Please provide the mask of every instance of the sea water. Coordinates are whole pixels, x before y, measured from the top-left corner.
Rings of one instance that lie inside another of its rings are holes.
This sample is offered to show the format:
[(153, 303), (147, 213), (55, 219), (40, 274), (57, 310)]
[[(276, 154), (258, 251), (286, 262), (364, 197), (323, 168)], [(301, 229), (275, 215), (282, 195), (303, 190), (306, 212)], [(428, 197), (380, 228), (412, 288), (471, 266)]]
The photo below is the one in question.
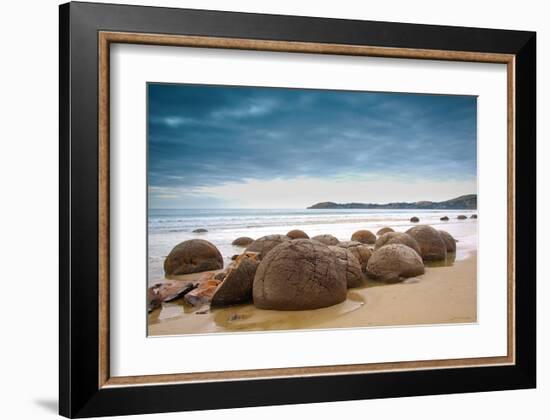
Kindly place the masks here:
[[(233, 240), (241, 236), (247, 236), (254, 239), (271, 234), (285, 234), (292, 229), (300, 229), (306, 232), (310, 237), (321, 234), (331, 234), (342, 241), (349, 240), (354, 232), (361, 229), (371, 230), (374, 234), (380, 228), (388, 226), (397, 231), (405, 231), (416, 224), (428, 224), (437, 229), (446, 230), (458, 240), (456, 259), (463, 259), (473, 250), (477, 249), (477, 219), (470, 219), (471, 214), (477, 214), (477, 210), (410, 210), (358, 209), (150, 209), (148, 216), (148, 283), (152, 284), (164, 278), (163, 261), (173, 247), (181, 242), (191, 239), (204, 239), (214, 244), (220, 251), (224, 259), (224, 267), (229, 264), (233, 255), (242, 253), (243, 248), (232, 245)], [(411, 223), (409, 219), (415, 215), (420, 219), (420, 223)], [(206, 233), (193, 233), (193, 229), (207, 229)], [(467, 215), (468, 220), (457, 220), (459, 214)], [(446, 222), (439, 219), (444, 216), (448, 216), (450, 220)]]

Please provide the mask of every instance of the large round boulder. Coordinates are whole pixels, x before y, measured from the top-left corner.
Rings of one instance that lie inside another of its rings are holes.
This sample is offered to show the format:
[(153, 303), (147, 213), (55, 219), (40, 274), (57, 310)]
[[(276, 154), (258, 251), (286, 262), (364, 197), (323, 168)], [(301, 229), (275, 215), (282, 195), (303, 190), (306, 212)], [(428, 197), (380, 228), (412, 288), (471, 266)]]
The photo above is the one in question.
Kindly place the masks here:
[(410, 277), (414, 277), (423, 274), (425, 270), (422, 259), (418, 253), (411, 248), (401, 244), (390, 244), (377, 249), (369, 260), (367, 267), (367, 275), (375, 280), (388, 281), (399, 281)]
[(447, 253), (452, 253), (456, 252), (456, 241), (454, 237), (452, 235), (445, 231), (441, 230), (439, 230), (440, 235), (444, 242), (445, 242)]
[(376, 235), (374, 235), (371, 231), (367, 230), (359, 230), (352, 234), (351, 239), (351, 241), (356, 241), (365, 244), (374, 244), (376, 240)]
[(368, 261), (372, 254), (371, 249), (366, 245), (356, 241), (346, 241), (338, 243), (338, 246), (346, 249), (350, 251), (356, 258), (359, 261), (362, 271), (365, 271), (367, 266)]
[(317, 241), (302, 239), (282, 243), (271, 250), (260, 263), (256, 272), (253, 285), (253, 295), (254, 305), (262, 309), (287, 310), (302, 310), (322, 308), (334, 305), (344, 301), (347, 294), (347, 286), (346, 275), (334, 252), (325, 245)]
[(236, 262), (227, 272), (222, 282), (212, 297), (211, 304), (212, 308), (244, 303), (248, 302), (252, 300), (252, 290), (254, 278), (259, 262), (254, 256), (249, 256), (244, 254), (238, 258)]
[(457, 218), (459, 220), (463, 220), (467, 219), (467, 216), (463, 215), (458, 215)]
[(446, 259), (447, 247), (438, 231), (430, 226), (426, 225), (420, 225), (409, 229), (406, 232), (416, 240), (420, 248), (421, 253), (420, 254), (424, 261), (433, 261), (444, 260)]
[(164, 261), (164, 270), (166, 275), (179, 275), (219, 269), (223, 268), (223, 259), (221, 254), (217, 248), (211, 243), (205, 240), (199, 239), (192, 239), (183, 242), (174, 247)]
[(414, 250), (420, 255), (421, 253), (420, 247), (417, 241), (410, 235), (406, 233), (400, 232), (389, 232), (379, 237), (375, 244), (375, 250), (387, 245), (394, 244), (400, 244), (408, 246)]
[(410, 222), (417, 223), (421, 220), (418, 217), (414, 216), (410, 218)]
[(268, 252), (276, 246), (284, 242), (289, 242), (290, 238), (285, 235), (274, 234), (262, 237), (254, 241), (246, 248), (245, 252), (254, 252), (259, 253), (259, 260), (263, 259)]
[(380, 236), (381, 236), (386, 233), (390, 232), (394, 232), (394, 230), (392, 228), (388, 227), (383, 227), (377, 231), (377, 235)]
[(444, 216), (439, 219), (442, 221), (449, 221), (449, 217), (448, 216)]
[(472, 214), (470, 217), (470, 219), (477, 219), (478, 218), (477, 214)]
[(255, 240), (249, 237), (237, 237), (232, 243), (232, 245), (238, 246), (242, 247), (247, 246), (253, 242)]
[(304, 231), (297, 229), (289, 231), (286, 235), (291, 239), (309, 239), (309, 237)]
[(317, 235), (311, 238), (312, 239), (316, 241), (320, 242), (328, 246), (334, 245), (338, 245), (339, 241), (337, 238), (330, 234), (324, 234), (320, 235)]
[(358, 260), (351, 251), (345, 248), (337, 246), (328, 246), (335, 254), (337, 258), (339, 263), (344, 271), (346, 276), (347, 286), (348, 288), (352, 288), (359, 287), (365, 284), (365, 279), (362, 271), (361, 266)]

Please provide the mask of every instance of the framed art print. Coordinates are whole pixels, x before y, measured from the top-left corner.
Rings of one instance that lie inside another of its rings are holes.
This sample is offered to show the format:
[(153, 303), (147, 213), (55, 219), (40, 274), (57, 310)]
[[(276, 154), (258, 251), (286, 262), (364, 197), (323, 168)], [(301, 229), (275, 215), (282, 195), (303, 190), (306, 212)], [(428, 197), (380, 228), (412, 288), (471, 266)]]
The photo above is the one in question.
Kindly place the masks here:
[(528, 32), (68, 2), (60, 7), (60, 413), (68, 418), (525, 388), (535, 386), (535, 33)]

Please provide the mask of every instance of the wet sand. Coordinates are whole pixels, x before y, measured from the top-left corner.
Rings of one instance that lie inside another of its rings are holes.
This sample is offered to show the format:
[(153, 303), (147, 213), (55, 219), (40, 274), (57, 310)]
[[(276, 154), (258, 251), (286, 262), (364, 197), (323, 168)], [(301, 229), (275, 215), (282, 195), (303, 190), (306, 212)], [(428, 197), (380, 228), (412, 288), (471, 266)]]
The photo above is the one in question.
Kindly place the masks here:
[(163, 307), (154, 311), (149, 314), (148, 335), (153, 336), (166, 335), (203, 334), (238, 331), (263, 331), (309, 329), (323, 329), (455, 323), (471, 323), (477, 321), (477, 253), (473, 250), (466, 259), (447, 263), (451, 265), (427, 266), (425, 274), (396, 284), (384, 284), (371, 282), (365, 287), (348, 290), (347, 300), (337, 305), (327, 308), (303, 311), (277, 311), (256, 309), (252, 304), (234, 306), (201, 313), (194, 312), (180, 301), (163, 304)]

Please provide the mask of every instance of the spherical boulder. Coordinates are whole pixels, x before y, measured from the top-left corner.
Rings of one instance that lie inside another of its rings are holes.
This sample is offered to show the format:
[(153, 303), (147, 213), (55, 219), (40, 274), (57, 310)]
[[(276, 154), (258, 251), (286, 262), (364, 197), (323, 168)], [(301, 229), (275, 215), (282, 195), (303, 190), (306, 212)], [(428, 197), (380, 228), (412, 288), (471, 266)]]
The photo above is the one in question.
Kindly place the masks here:
[(309, 237), (304, 231), (297, 229), (296, 229), (288, 232), (286, 235), (287, 236), (291, 239), (309, 239)]
[(444, 216), (440, 218), (440, 221), (449, 221), (449, 217), (448, 216)]
[(445, 231), (441, 230), (439, 230), (440, 235), (444, 242), (445, 242), (447, 253), (452, 253), (456, 252), (456, 241), (454, 237), (452, 235)]
[(420, 221), (418, 217), (414, 216), (410, 218), (410, 222), (417, 223)]
[(269, 252), (261, 262), (256, 272), (253, 285), (253, 297), (254, 305), (262, 309), (287, 310), (304, 310), (321, 308), (331, 306), (342, 302), (346, 299), (347, 291), (346, 274), (336, 256), (326, 245), (314, 240), (298, 239), (279, 244)]
[(392, 228), (388, 227), (383, 227), (377, 231), (377, 235), (380, 236), (381, 236), (386, 233), (390, 232), (394, 232), (394, 230)]
[(377, 249), (369, 260), (367, 267), (367, 275), (375, 280), (388, 281), (398, 281), (410, 277), (414, 277), (423, 274), (425, 271), (422, 259), (418, 253), (411, 248), (401, 244), (390, 244)]
[(328, 246), (335, 254), (337, 258), (339, 263), (344, 271), (346, 276), (347, 286), (348, 288), (352, 288), (359, 287), (365, 284), (365, 279), (362, 271), (361, 266), (358, 260), (351, 251), (345, 248), (337, 246)]
[(244, 254), (238, 258), (234, 266), (230, 268), (223, 279), (223, 281), (212, 296), (211, 305), (212, 308), (220, 307), (248, 302), (252, 300), (252, 290), (254, 278), (259, 262), (256, 258)]
[(368, 261), (372, 254), (371, 249), (366, 245), (356, 241), (345, 241), (339, 243), (338, 246), (346, 249), (350, 251), (356, 258), (359, 261), (362, 271), (365, 271)]
[(417, 241), (410, 235), (406, 233), (400, 232), (389, 232), (379, 237), (375, 244), (375, 250), (387, 245), (394, 244), (401, 244), (410, 247), (420, 255), (421, 253), (420, 247)]
[(414, 238), (419, 245), (421, 253), (420, 254), (424, 261), (437, 261), (446, 259), (447, 247), (438, 231), (430, 226), (426, 225), (420, 225), (409, 229), (406, 232)]
[(253, 242), (255, 240), (249, 237), (237, 237), (232, 243), (232, 245), (238, 246), (242, 247), (247, 246)]
[(464, 215), (458, 215), (457, 218), (459, 220), (464, 220), (468, 218)]
[(339, 241), (337, 238), (330, 234), (323, 234), (321, 235), (317, 235), (311, 238), (311, 239), (322, 243), (328, 246), (333, 245), (338, 245)]
[(469, 217), (472, 219), (477, 219), (478, 218), (477, 214), (474, 214)]
[(268, 252), (276, 246), (284, 242), (288, 242), (291, 240), (285, 235), (274, 234), (270, 235), (264, 236), (254, 241), (246, 248), (245, 252), (255, 252), (259, 253), (259, 260), (263, 259)]
[(217, 248), (211, 243), (205, 240), (199, 239), (192, 239), (183, 242), (174, 247), (164, 261), (164, 270), (166, 275), (177, 275), (193, 273), (211, 270), (217, 270), (223, 268), (223, 259), (221, 254)]
[(376, 235), (374, 235), (371, 231), (367, 230), (359, 230), (352, 234), (351, 239), (351, 241), (356, 241), (365, 244), (374, 244), (376, 241)]
[(208, 230), (203, 228), (199, 228), (194, 230), (193, 229), (193, 233), (204, 233), (208, 232)]

